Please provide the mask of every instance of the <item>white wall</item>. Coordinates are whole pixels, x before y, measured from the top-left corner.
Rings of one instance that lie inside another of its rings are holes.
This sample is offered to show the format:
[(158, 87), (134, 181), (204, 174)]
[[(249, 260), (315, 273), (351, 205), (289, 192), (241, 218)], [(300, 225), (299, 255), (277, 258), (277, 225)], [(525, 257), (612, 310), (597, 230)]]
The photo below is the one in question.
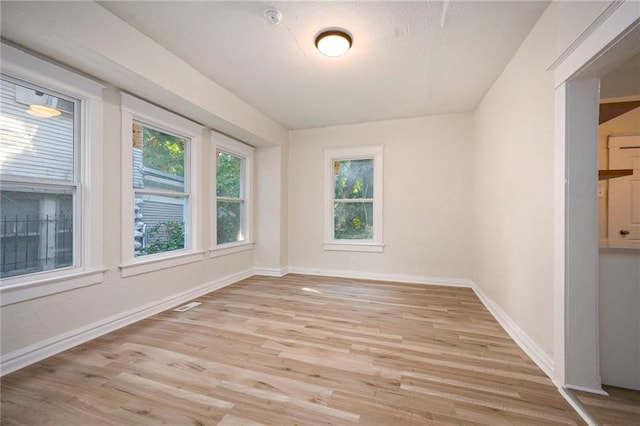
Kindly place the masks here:
[(255, 210), (254, 214), (255, 224), (255, 261), (256, 273), (280, 276), (286, 273), (288, 265), (287, 253), (288, 243), (286, 211), (287, 213), (287, 190), (288, 186), (287, 177), (287, 163), (288, 145), (274, 147), (260, 148), (255, 151), (256, 166), (255, 171)]
[[(258, 150), (254, 167), (269, 176), (269, 185), (263, 194), (270, 194), (270, 198), (256, 200), (268, 207), (266, 221), (259, 204), (256, 228), (264, 231), (274, 219), (276, 232), (280, 238), (274, 242), (276, 257), (259, 260), (261, 266), (278, 268), (287, 257), (287, 210), (286, 157), (287, 130), (205, 77), (141, 33), (130, 27), (96, 3), (2, 4), (2, 37), (59, 61), (192, 119), (278, 153), (273, 157)], [(104, 281), (98, 284), (48, 296), (3, 306), (0, 313), (2, 342), (1, 346), (3, 373), (39, 359), (151, 313), (155, 309), (179, 303), (181, 298), (241, 279), (254, 273), (254, 250), (211, 259), (207, 250), (210, 246), (210, 218), (215, 217), (209, 210), (215, 189), (211, 187), (211, 147), (209, 132), (203, 132), (203, 151), (197, 169), (201, 171), (203, 217), (201, 233), (203, 260), (184, 265), (126, 278), (121, 278), (121, 168), (120, 91), (108, 88), (104, 93), (103, 154), (101, 159), (105, 174), (103, 178), (103, 253), (101, 266), (106, 269)], [(261, 256), (273, 247), (263, 244), (268, 235), (261, 235), (257, 247)], [(279, 161), (274, 168), (270, 162), (274, 158)]]
[[(290, 131), (289, 170), (289, 264), (292, 271), (419, 281), (468, 283), (471, 276), (471, 136), (472, 114), (464, 113), (385, 121), (316, 129)], [(323, 251), (323, 149), (337, 148), (384, 145), (384, 253), (364, 253)]]
[[(119, 266), (121, 262), (121, 182), (120, 100), (119, 91), (107, 88), (104, 99), (104, 141), (103, 164), (106, 175), (103, 180), (104, 205), (103, 244), (103, 265), (107, 270), (103, 283), (9, 305), (3, 306), (0, 313), (3, 364), (23, 355), (28, 360), (30, 351), (46, 346), (77, 342), (71, 337), (76, 333), (90, 332), (90, 327), (103, 326), (158, 303), (195, 290), (204, 285), (236, 280), (253, 274), (254, 254), (250, 251), (210, 259), (207, 250), (210, 246), (210, 222), (204, 219), (201, 234), (204, 240), (204, 259), (194, 263), (121, 279)], [(202, 170), (203, 199), (201, 205), (210, 206), (214, 190), (211, 186), (210, 166), (206, 161), (212, 157), (212, 144), (208, 137), (209, 132), (205, 131), (203, 149), (198, 169)]]
[(554, 116), (554, 75), (547, 69), (556, 58), (594, 19), (607, 6), (606, 2), (595, 3), (555, 2), (549, 6), (498, 79), (483, 99), (474, 115), (473, 162), (473, 280), (479, 287), (520, 329), (538, 348), (544, 357), (551, 361), (554, 350)]

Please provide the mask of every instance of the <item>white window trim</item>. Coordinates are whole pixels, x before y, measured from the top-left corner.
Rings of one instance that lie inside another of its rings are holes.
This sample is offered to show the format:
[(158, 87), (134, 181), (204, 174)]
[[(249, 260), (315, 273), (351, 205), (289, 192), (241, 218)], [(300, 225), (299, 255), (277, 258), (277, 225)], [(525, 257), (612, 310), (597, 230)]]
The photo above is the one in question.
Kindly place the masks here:
[(0, 306), (7, 305), (95, 284), (102, 283), (104, 276), (104, 269), (102, 264), (103, 216), (103, 168), (102, 164), (103, 112), (102, 92), (104, 86), (95, 81), (28, 54), (12, 46), (1, 44), (1, 72), (16, 79), (25, 81), (79, 100), (81, 101), (80, 114), (80, 156), (75, 157), (80, 163), (80, 176), (77, 200), (79, 215), (76, 211), (77, 230), (81, 233), (75, 250), (76, 259), (74, 267), (56, 269), (4, 279), (0, 288)]
[[(329, 251), (382, 252), (384, 248), (383, 237), (383, 154), (384, 146), (376, 146), (372, 147), (359, 147), (339, 149), (328, 149), (324, 151), (324, 167), (325, 173), (324, 198), (324, 236), (323, 249)], [(372, 240), (338, 240), (334, 238), (334, 174), (333, 161), (338, 160), (356, 160), (358, 159), (373, 159), (374, 167), (373, 222), (374, 233)]]
[[(202, 259), (202, 245), (199, 235), (201, 228), (201, 169), (198, 160), (201, 156), (203, 127), (175, 114), (127, 94), (122, 93), (121, 105), (122, 127), (121, 131), (122, 149), (122, 252), (121, 277), (127, 277), (191, 263)], [(136, 258), (133, 251), (134, 243), (134, 225), (133, 221), (134, 199), (132, 168), (132, 130), (134, 120), (172, 134), (176, 134), (190, 138), (187, 153), (188, 159), (185, 174), (185, 192), (189, 193), (189, 213), (186, 249), (148, 255)]]
[[(253, 164), (254, 148), (215, 131), (211, 130), (211, 137), (213, 142), (212, 163), (212, 202), (211, 227), (212, 231), (210, 257), (218, 257), (250, 250), (252, 250), (254, 245), (253, 236)], [(244, 180), (243, 184), (244, 206), (244, 222), (245, 237), (244, 241), (221, 244), (217, 244), (217, 219), (216, 168), (216, 158), (218, 150), (244, 158)]]

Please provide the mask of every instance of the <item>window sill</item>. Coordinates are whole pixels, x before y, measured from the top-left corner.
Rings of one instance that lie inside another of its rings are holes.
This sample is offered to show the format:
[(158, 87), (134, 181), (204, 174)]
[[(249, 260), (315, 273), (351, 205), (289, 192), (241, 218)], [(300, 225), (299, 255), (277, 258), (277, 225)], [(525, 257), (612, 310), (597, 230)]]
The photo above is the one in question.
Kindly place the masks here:
[(324, 242), (323, 247), (325, 251), (343, 251), (366, 252), (373, 252), (382, 253), (384, 248), (384, 244), (379, 243), (367, 242), (341, 242), (333, 241), (335, 242), (325, 243)]
[(203, 260), (203, 252), (190, 252), (182, 254), (174, 255), (170, 257), (163, 257), (150, 259), (137, 262), (132, 264), (120, 266), (121, 272), (121, 277), (124, 278), (147, 273), (183, 265), (196, 262)]
[(210, 258), (220, 257), (236, 253), (252, 250), (254, 243), (250, 242), (244, 242), (238, 243), (225, 245), (214, 248), (209, 251)]
[(80, 271), (77, 269), (70, 269), (65, 271), (56, 271), (55, 275), (47, 274), (39, 279), (35, 276), (10, 278), (3, 280), (3, 284), (0, 290), (0, 307), (54, 294), (97, 284), (103, 282), (105, 269), (89, 271)]

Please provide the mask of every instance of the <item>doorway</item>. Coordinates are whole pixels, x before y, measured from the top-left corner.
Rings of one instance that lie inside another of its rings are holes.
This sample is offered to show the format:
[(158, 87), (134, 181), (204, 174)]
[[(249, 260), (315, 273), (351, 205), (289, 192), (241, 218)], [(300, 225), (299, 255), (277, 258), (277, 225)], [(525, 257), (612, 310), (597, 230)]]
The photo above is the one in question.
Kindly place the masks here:
[(554, 68), (556, 108), (555, 217), (555, 247), (556, 251), (555, 284), (555, 312), (554, 379), (559, 386), (602, 394), (600, 367), (598, 270), (599, 262), (598, 215), (598, 141), (599, 89), (601, 76), (614, 69), (640, 50), (640, 8), (636, 2), (613, 2), (596, 22), (597, 28), (590, 28)]

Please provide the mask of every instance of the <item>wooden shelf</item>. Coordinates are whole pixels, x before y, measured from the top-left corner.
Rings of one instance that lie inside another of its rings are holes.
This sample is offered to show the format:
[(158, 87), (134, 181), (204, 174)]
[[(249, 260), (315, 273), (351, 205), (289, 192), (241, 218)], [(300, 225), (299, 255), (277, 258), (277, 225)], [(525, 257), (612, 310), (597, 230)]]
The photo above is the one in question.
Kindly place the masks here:
[(632, 175), (633, 175), (633, 169), (616, 169), (612, 170), (599, 170), (599, 180), (604, 180), (621, 177)]

